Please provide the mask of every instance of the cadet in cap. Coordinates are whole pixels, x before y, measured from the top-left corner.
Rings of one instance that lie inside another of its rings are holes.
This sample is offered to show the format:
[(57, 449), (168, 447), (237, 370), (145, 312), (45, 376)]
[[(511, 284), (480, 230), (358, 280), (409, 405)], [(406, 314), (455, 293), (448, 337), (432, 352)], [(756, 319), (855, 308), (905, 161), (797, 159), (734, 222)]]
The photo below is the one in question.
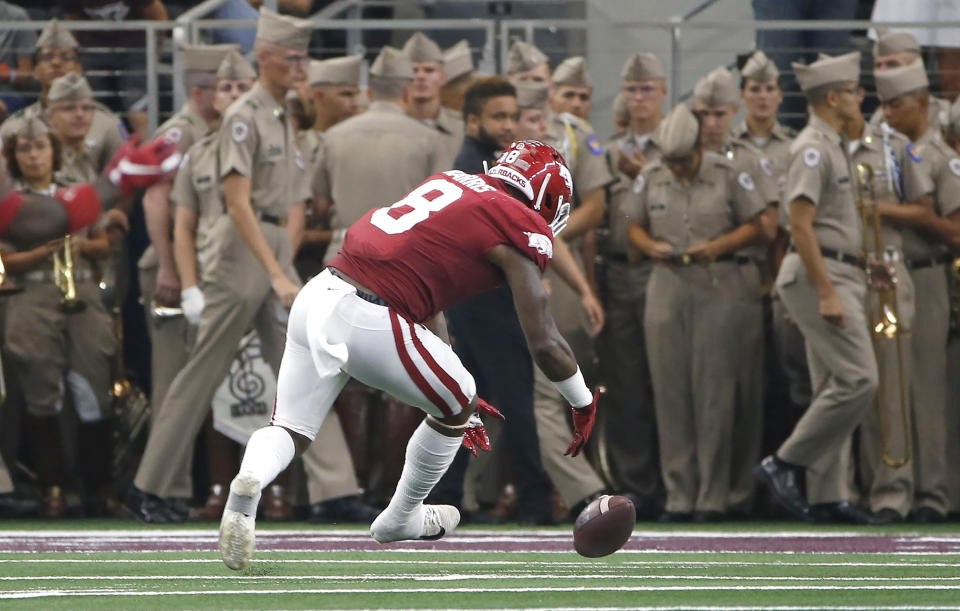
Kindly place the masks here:
[(473, 82), (475, 68), (469, 42), (462, 40), (443, 52), (444, 64), (444, 70), (448, 79), (440, 91), (441, 104), (445, 107), (458, 112), (462, 111), (465, 92)]
[(698, 81), (695, 87), (692, 104), (694, 112), (700, 117), (702, 132), (702, 143), (705, 149), (720, 152), (726, 144), (729, 137), (731, 123), (739, 108), (739, 94), (732, 74), (724, 67), (720, 65)]
[(721, 519), (727, 512), (731, 465), (731, 440), (737, 399), (736, 382), (742, 349), (735, 320), (744, 303), (737, 290), (742, 273), (735, 253), (762, 238), (759, 217), (766, 207), (750, 175), (737, 169), (725, 156), (701, 149), (698, 118), (686, 106), (680, 104), (663, 121), (656, 135), (663, 157), (646, 165), (636, 182), (627, 208), (630, 242), (654, 261), (646, 293), (644, 325), (660, 447), (660, 458), (666, 494), (666, 519), (707, 521)]
[(617, 134), (604, 144), (607, 163), (615, 180), (607, 189), (607, 232), (597, 232), (597, 249), (604, 265), (598, 266), (597, 283), (604, 300), (606, 323), (598, 344), (599, 364), (608, 389), (606, 406), (609, 416), (604, 426), (608, 459), (615, 489), (632, 491), (639, 498), (638, 515), (658, 515), (662, 502), (656, 434), (656, 422), (643, 325), (646, 300), (646, 288), (652, 269), (652, 262), (628, 240), (629, 227), (628, 210), (639, 173), (646, 165), (659, 159), (660, 151), (652, 136), (663, 118), (661, 108), (666, 96), (665, 74), (661, 60), (651, 52), (634, 53), (625, 60), (620, 71), (621, 85), (617, 98), (623, 109), (615, 113), (623, 123)]
[(825, 56), (809, 65), (792, 64), (811, 110), (807, 126), (792, 144), (783, 200), (789, 207), (791, 250), (783, 260), (776, 281), (776, 292), (805, 338), (814, 399), (786, 441), (755, 470), (756, 475), (791, 513), (802, 519), (810, 517), (810, 504), (797, 486), (797, 478), (824, 456), (836, 456), (873, 402), (878, 383), (878, 371), (865, 313), (866, 282), (859, 255), (863, 242), (855, 189), (856, 179), (843, 130), (847, 124), (860, 120), (860, 53), (851, 53), (835, 57)]
[(543, 140), (546, 136), (546, 123), (547, 105), (549, 97), (549, 86), (545, 83), (527, 81), (516, 83), (517, 100), (519, 111), (517, 123), (517, 139)]
[[(22, 122), (20, 126), (4, 144), (3, 153), (5, 158), (7, 171), (14, 180), (14, 188), (22, 190), (31, 190), (45, 193), (49, 191), (54, 173), (60, 169), (60, 150), (59, 141), (51, 137), (50, 127), (41, 119), (35, 117)], [(43, 155), (43, 150), (49, 147), (51, 151), (49, 169), (40, 163), (34, 165), (44, 169), (29, 175), (25, 173), (18, 160), (20, 154), (17, 149), (23, 141), (31, 142), (33, 147), (29, 151), (39, 150)], [(49, 176), (45, 175), (48, 170)]]
[[(303, 156), (298, 150), (291, 120), (283, 105), (286, 92), (306, 80), (307, 51), (313, 23), (260, 8), (255, 47), (260, 73), (257, 83), (227, 109), (216, 135), (218, 171), (227, 211), (214, 232), (210, 263), (204, 270), (204, 311), (187, 362), (170, 386), (153, 426), (127, 503), (142, 520), (150, 519), (149, 503), (171, 497), (179, 473), (169, 468), (169, 456), (186, 456), (206, 416), (206, 409), (196, 409), (197, 404), (208, 405), (234, 358), (239, 342), (252, 325), (257, 329), (265, 357), (277, 373), (285, 335), (276, 313), (290, 307), (299, 289), (299, 280), (293, 266), (291, 236), (302, 230), (309, 187)], [(178, 520), (163, 501), (159, 501), (161, 521)], [(238, 290), (237, 278), (244, 278), (244, 290)]]
[[(949, 249), (957, 234), (957, 229), (935, 234), (928, 233), (929, 221), (893, 217), (911, 229), (904, 232), (903, 253), (915, 288), (916, 304), (915, 324), (911, 330), (912, 355), (914, 362), (912, 399), (915, 437), (924, 441), (915, 447), (913, 514), (918, 521), (943, 521), (949, 508), (947, 493), (949, 468), (946, 462), (947, 444), (945, 433), (948, 420), (956, 417), (952, 412), (958, 406), (947, 404), (947, 338), (949, 334), (950, 314), (945, 305), (950, 301), (946, 267), (952, 260)], [(934, 182), (932, 211), (944, 226), (960, 227), (960, 158), (942, 139), (939, 131), (928, 119), (930, 100), (928, 78), (922, 61), (918, 59), (910, 64), (875, 74), (877, 86), (887, 124), (911, 140), (911, 153)]]
[(943, 128), (944, 137), (948, 144), (957, 151), (960, 152), (960, 97), (950, 107), (947, 117), (947, 121)]
[(551, 76), (547, 56), (535, 46), (529, 43), (517, 40), (510, 48), (508, 52), (507, 69), (507, 78), (515, 83), (519, 81), (530, 80), (551, 83)]
[(553, 74), (554, 92), (551, 99), (551, 109), (557, 113), (567, 112), (588, 121), (592, 107), (593, 82), (588, 72), (585, 58), (581, 56), (568, 58), (559, 64)]
[(62, 162), (58, 179), (65, 184), (95, 181), (103, 168), (98, 166), (94, 153), (96, 144), (89, 136), (94, 120), (95, 108), (92, 89), (86, 79), (77, 73), (71, 73), (57, 79), (52, 83), (47, 97), (48, 103), (44, 117), (51, 127), (53, 132), (62, 143)]
[(79, 46), (78, 42), (70, 30), (61, 27), (59, 19), (53, 18), (42, 31), (36, 42), (35, 47), (37, 51), (44, 49), (77, 49)]
[(230, 50), (225, 54), (218, 67), (216, 73), (217, 80), (227, 80), (231, 81), (250, 80), (254, 80), (258, 77), (256, 71), (250, 62), (243, 57), (237, 50)]
[(335, 124), (356, 114), (359, 110), (357, 102), (363, 59), (361, 54), (318, 61), (311, 61), (308, 71), (308, 81), (311, 87), (315, 118), (313, 128), (320, 132), (324, 132)]
[[(777, 122), (776, 114), (783, 99), (783, 93), (779, 83), (779, 71), (774, 62), (761, 50), (757, 50), (747, 61), (741, 69), (741, 90), (740, 94), (745, 106), (746, 119), (745, 123), (734, 129), (734, 138), (739, 139), (750, 138), (754, 145), (764, 150), (769, 159), (786, 157), (789, 140), (788, 132)], [(768, 150), (768, 145), (773, 146), (775, 142), (781, 142), (780, 150)]]
[(914, 36), (908, 32), (898, 32), (885, 28), (876, 28), (877, 37), (873, 49), (874, 72), (881, 72), (888, 69), (907, 65), (920, 58), (922, 49)]
[(461, 146), (464, 134), (464, 123), (462, 114), (457, 110), (448, 109), (441, 104), (440, 90), (446, 80), (444, 69), (444, 57), (438, 45), (421, 32), (417, 32), (408, 40), (403, 49), (404, 54), (410, 59), (414, 73), (413, 82), (409, 85), (405, 99), (405, 109), (408, 115), (441, 133), (443, 146), (443, 156), (451, 166)]

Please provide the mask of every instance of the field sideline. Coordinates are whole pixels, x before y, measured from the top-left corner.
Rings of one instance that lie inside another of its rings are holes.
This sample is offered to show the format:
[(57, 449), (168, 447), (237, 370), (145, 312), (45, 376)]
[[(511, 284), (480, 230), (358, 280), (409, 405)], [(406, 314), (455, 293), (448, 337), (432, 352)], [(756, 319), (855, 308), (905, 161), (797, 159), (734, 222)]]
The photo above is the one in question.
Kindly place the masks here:
[(123, 521), (46, 522), (0, 521), (0, 609), (377, 609), (454, 608), (783, 610), (788, 609), (915, 609), (960, 610), (960, 533), (954, 525), (861, 528), (812, 528), (793, 523), (740, 523), (687, 527), (640, 524), (625, 549), (604, 559), (586, 559), (574, 554), (569, 526), (531, 530), (504, 528), (464, 528), (440, 541), (378, 546), (363, 529), (317, 528), (298, 523), (260, 529), (255, 559), (245, 571), (232, 572), (221, 564), (216, 552), (216, 525), (149, 528)]

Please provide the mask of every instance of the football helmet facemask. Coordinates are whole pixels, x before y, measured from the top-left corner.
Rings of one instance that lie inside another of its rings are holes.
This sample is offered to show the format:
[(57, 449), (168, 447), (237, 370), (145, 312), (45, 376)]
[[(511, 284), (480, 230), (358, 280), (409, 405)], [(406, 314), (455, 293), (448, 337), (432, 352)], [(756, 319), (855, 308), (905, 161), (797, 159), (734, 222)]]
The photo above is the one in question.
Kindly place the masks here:
[(513, 143), (501, 154), (495, 165), (487, 171), (488, 175), (499, 179), (520, 191), (527, 199), (526, 204), (543, 217), (550, 226), (554, 235), (559, 234), (566, 225), (570, 214), (573, 183), (571, 174), (562, 155), (552, 147), (536, 140), (521, 140)]

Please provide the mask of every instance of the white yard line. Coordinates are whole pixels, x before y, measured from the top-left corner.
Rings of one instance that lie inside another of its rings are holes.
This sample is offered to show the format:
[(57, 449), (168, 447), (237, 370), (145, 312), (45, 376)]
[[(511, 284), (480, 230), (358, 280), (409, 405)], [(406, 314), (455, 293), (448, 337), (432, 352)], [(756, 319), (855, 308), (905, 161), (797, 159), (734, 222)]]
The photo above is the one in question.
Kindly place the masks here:
[(392, 581), (403, 580), (422, 581), (521, 580), (540, 579), (614, 580), (690, 580), (713, 581), (754, 581), (813, 582), (835, 581), (842, 582), (887, 582), (960, 581), (960, 577), (843, 577), (755, 576), (668, 575), (570, 574), (529, 573), (523, 574), (499, 573), (495, 574), (461, 574), (441, 575), (403, 574), (321, 575), (175, 575), (161, 576), (157, 575), (141, 576), (130, 575), (120, 576), (71, 576), (67, 575), (49, 576), (0, 576), (0, 582), (33, 581), (176, 581), (180, 580), (239, 581)]

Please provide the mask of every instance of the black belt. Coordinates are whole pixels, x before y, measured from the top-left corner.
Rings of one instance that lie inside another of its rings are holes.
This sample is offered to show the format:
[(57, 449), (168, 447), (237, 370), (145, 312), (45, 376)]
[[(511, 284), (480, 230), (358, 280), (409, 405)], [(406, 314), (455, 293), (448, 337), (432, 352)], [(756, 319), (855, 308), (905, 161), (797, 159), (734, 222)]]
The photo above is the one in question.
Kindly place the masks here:
[(257, 217), (260, 221), (264, 222), (278, 226), (284, 226), (286, 223), (286, 218), (276, 215), (261, 212), (257, 213)]
[[(713, 261), (714, 263), (725, 262), (734, 262), (739, 265), (743, 265), (751, 263), (752, 259), (746, 256), (729, 254), (723, 254), (716, 257)], [(690, 265), (699, 264), (702, 262), (687, 254), (673, 255), (664, 261), (667, 263), (677, 265)]]
[[(826, 259), (834, 260), (861, 268), (865, 266), (862, 257), (834, 249), (821, 247), (820, 250), (822, 256)], [(798, 252), (795, 245), (790, 245), (789, 252)]]
[(950, 263), (953, 261), (953, 256), (945, 254), (935, 257), (920, 259), (910, 259), (906, 261), (906, 267), (910, 270), (915, 270), (929, 268)]
[[(385, 300), (378, 296), (371, 293), (368, 293), (357, 288), (356, 291), (357, 296), (364, 300), (379, 306), (388, 307), (390, 306)], [(331, 267), (328, 267), (332, 275), (346, 281), (344, 274), (335, 268)]]

